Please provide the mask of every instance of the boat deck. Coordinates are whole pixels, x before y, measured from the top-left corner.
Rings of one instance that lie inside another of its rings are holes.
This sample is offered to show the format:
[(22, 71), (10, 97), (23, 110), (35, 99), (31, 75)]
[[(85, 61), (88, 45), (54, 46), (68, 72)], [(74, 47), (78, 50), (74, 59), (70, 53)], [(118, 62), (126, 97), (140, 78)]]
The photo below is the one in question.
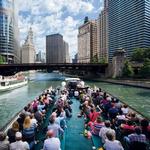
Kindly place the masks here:
[[(87, 150), (91, 150), (93, 146), (93, 142), (94, 143), (97, 143), (98, 146), (98, 144), (97, 139), (91, 138), (93, 139), (89, 139), (85, 137), (83, 133), (84, 131), (84, 119), (82, 118), (78, 118), (77, 115), (78, 114), (80, 110), (79, 109), (79, 101), (78, 101), (75, 98), (71, 99), (73, 101), (72, 108), (73, 116), (69, 119), (67, 119), (67, 128), (65, 130), (64, 137), (59, 139), (61, 140), (61, 149), (64, 150), (82, 150), (83, 148)], [(41, 150), (43, 146), (43, 142), (46, 136), (46, 134), (45, 130), (48, 125), (49, 117), (51, 113), (52, 107), (52, 105), (47, 112), (46, 117), (46, 118), (43, 123), (42, 126), (41, 130), (38, 133), (37, 131), (36, 140), (37, 141), (39, 142), (35, 145), (35, 149), (37, 150)], [(94, 139), (94, 142), (93, 141)]]

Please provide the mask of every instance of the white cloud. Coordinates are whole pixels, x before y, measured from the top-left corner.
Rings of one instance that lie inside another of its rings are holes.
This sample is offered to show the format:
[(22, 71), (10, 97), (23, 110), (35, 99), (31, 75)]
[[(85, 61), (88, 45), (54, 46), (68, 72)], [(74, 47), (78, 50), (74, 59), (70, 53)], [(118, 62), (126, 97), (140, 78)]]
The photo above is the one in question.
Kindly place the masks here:
[[(71, 56), (72, 55), (74, 55), (77, 50), (77, 41), (78, 27), (80, 23), (80, 19), (76, 17), (77, 15), (82, 14), (84, 15), (91, 12), (94, 8), (92, 1), (78, 0), (16, 0), (18, 10), (21, 12), (19, 18), (19, 25), (21, 42), (22, 44), (27, 35), (29, 27), (32, 25), (33, 30), (35, 39), (35, 44), (38, 52), (40, 50), (45, 50), (45, 41), (46, 35), (54, 33), (59, 33), (63, 35), (64, 36), (64, 40), (69, 43)], [(31, 13), (29, 15), (25, 14), (25, 12)]]

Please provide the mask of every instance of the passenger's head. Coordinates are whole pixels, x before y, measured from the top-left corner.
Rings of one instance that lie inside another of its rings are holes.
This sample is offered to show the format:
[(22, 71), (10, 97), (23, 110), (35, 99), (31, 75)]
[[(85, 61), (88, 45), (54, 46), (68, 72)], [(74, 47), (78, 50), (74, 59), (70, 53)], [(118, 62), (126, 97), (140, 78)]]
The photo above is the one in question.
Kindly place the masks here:
[(25, 105), (24, 110), (27, 111), (28, 109), (27, 105), (26, 107)]
[(127, 123), (129, 126), (133, 125), (133, 122), (130, 120), (128, 120)]
[(0, 141), (4, 141), (6, 138), (6, 134), (4, 132), (0, 132)]
[(50, 124), (53, 124), (55, 121), (55, 117), (51, 116), (50, 116), (49, 120)]
[(15, 121), (12, 125), (12, 129), (15, 131), (19, 131), (19, 125), (17, 121)]
[(98, 122), (96, 123), (101, 123), (102, 121), (102, 119), (99, 115), (96, 120)]
[(108, 127), (112, 126), (111, 125), (110, 121), (108, 120), (105, 121), (105, 126)]
[(129, 106), (126, 104), (124, 104), (123, 107), (126, 108)]
[(136, 113), (134, 112), (132, 112), (131, 115), (132, 118), (136, 117)]
[(16, 132), (15, 137), (17, 142), (18, 141), (22, 139), (22, 133), (20, 132)]
[(31, 124), (31, 121), (29, 116), (27, 117), (26, 117), (23, 124), (23, 128), (30, 128)]
[(54, 135), (54, 131), (52, 130), (48, 130), (47, 132), (47, 136), (50, 138), (52, 138)]
[(112, 141), (115, 140), (115, 136), (114, 132), (110, 131), (107, 131), (106, 134), (106, 138), (107, 136), (108, 140)]
[(24, 113), (20, 113), (19, 117), (24, 120), (25, 118), (25, 114)]
[(141, 122), (141, 126), (144, 127), (148, 127), (149, 125), (149, 121), (146, 119), (142, 119)]
[(139, 135), (142, 133), (141, 128), (140, 127), (136, 127), (135, 129), (135, 133)]

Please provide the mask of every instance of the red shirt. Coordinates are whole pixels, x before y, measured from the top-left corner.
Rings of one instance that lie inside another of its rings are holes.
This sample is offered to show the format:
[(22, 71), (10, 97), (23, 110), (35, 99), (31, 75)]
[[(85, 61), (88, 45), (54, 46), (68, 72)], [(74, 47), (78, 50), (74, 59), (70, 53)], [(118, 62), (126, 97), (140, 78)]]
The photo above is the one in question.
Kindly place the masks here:
[(94, 122), (96, 119), (100, 114), (100, 112), (94, 112), (89, 114), (90, 121)]

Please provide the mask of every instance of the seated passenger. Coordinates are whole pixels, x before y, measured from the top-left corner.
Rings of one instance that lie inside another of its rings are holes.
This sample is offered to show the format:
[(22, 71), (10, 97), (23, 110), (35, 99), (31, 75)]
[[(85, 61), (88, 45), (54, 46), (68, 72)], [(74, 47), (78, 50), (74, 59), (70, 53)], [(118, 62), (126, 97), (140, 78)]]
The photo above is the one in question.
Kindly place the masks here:
[(99, 135), (102, 139), (102, 143), (105, 143), (105, 141), (107, 138), (106, 133), (109, 131), (113, 133), (115, 136), (115, 133), (116, 135), (115, 130), (111, 129), (111, 124), (109, 120), (106, 120), (105, 122), (105, 126), (101, 128), (100, 133), (99, 131)]
[(128, 105), (124, 104), (122, 108), (121, 109), (124, 115), (127, 115), (129, 112)]
[(8, 137), (9, 142), (11, 143), (16, 141), (15, 138), (16, 131), (17, 133), (19, 130), (19, 125), (17, 121), (16, 121), (12, 124), (12, 128), (8, 129), (7, 135)]
[(97, 136), (98, 136), (101, 129), (101, 128), (105, 126), (104, 123), (103, 121), (102, 123), (102, 120), (100, 116), (99, 115), (96, 119), (96, 121), (92, 123), (93, 122), (89, 122), (89, 124), (91, 128), (91, 133)]
[(119, 141), (115, 139), (115, 135), (114, 132), (110, 131), (107, 131), (106, 134), (107, 139), (106, 140), (104, 146), (105, 150), (124, 150), (124, 149), (121, 144), (120, 141)]
[(95, 107), (93, 107), (90, 112), (89, 117), (89, 118), (91, 122), (95, 122), (98, 116), (101, 114), (102, 110), (98, 107), (96, 108), (99, 108), (100, 111), (97, 112)]
[(150, 140), (150, 128), (149, 121), (145, 119), (142, 119), (140, 123), (141, 125), (142, 133), (145, 134), (147, 139)]
[(136, 114), (135, 112), (132, 112), (130, 113), (126, 116), (132, 123), (136, 125), (137, 124), (139, 123), (139, 119)]
[(115, 119), (117, 115), (119, 112), (118, 107), (117, 109), (114, 103), (112, 103), (112, 107), (108, 110), (108, 115), (111, 120)]
[(136, 127), (135, 129), (135, 133), (128, 135), (128, 137), (124, 137), (124, 139), (126, 143), (126, 144), (129, 148), (131, 150), (146, 150), (147, 144), (146, 136), (144, 134), (143, 135), (141, 130), (140, 127)]
[(117, 126), (121, 125), (121, 124), (126, 122), (126, 118), (122, 111), (120, 111), (118, 115), (116, 117), (116, 124)]
[(44, 143), (43, 150), (61, 150), (60, 146), (60, 142), (59, 138), (55, 137), (54, 135), (54, 131), (53, 130), (49, 130), (47, 133), (48, 138), (44, 141)]
[(131, 121), (129, 120), (127, 120), (126, 124), (121, 124), (120, 128), (121, 132), (122, 135), (125, 136), (126, 136), (134, 132), (135, 128), (135, 127)]
[(23, 140), (27, 141), (29, 143), (30, 147), (30, 149), (32, 149), (34, 144), (35, 132), (36, 125), (35, 124), (31, 124), (31, 120), (30, 117), (26, 117), (24, 121), (23, 128), (23, 132), (22, 130), (23, 136)]
[(2, 132), (0, 132), (0, 150), (9, 150), (9, 142), (6, 138), (6, 134)]
[(64, 133), (64, 131), (60, 126), (59, 124), (54, 121), (56, 121), (54, 116), (50, 117), (48, 128), (48, 130), (53, 130), (54, 134), (54, 137), (59, 137), (59, 135)]
[(17, 141), (10, 144), (10, 150), (30, 150), (29, 145), (27, 142), (23, 142), (22, 140), (22, 136), (21, 132), (16, 132), (15, 136), (16, 140)]

